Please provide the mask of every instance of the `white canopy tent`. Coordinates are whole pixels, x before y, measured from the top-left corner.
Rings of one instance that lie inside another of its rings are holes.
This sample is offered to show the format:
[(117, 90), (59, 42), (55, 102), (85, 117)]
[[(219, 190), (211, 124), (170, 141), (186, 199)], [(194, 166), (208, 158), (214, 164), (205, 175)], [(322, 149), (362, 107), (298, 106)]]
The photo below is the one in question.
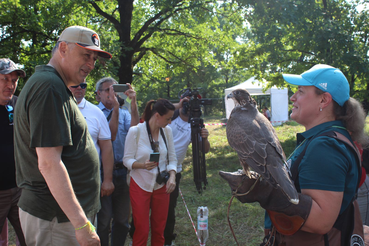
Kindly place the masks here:
[(230, 114), (233, 109), (235, 105), (233, 100), (227, 100), (227, 95), (231, 93), (234, 89), (245, 89), (252, 95), (271, 95), (271, 121), (273, 125), (279, 125), (284, 122), (288, 120), (288, 88), (279, 89), (275, 86), (263, 92), (263, 88), (265, 88), (267, 82), (265, 81), (262, 82), (255, 79), (255, 77), (251, 77), (251, 78), (240, 84), (233, 87), (228, 88), (224, 90), (225, 94), (225, 100), (226, 118), (229, 119)]

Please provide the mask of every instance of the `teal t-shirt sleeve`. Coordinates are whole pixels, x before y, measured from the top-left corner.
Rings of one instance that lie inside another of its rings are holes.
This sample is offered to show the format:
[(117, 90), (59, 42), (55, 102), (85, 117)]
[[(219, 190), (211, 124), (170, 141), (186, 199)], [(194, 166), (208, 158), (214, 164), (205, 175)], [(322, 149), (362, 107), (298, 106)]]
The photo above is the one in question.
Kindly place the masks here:
[(72, 139), (69, 119), (66, 114), (68, 111), (68, 101), (63, 100), (62, 96), (55, 87), (53, 90), (52, 85), (46, 88), (33, 97), (32, 101), (29, 105), (30, 139), (30, 148), (43, 147), (48, 147), (67, 146), (72, 145)]
[(313, 140), (309, 145), (299, 167), (299, 181), (301, 189), (314, 189), (330, 191), (341, 192), (345, 190), (345, 183), (347, 175), (349, 171), (349, 162), (345, 154), (348, 152), (344, 144), (332, 138), (326, 137), (320, 137)]
[(264, 229), (271, 229), (272, 227), (272, 222), (267, 212), (268, 211), (265, 211), (264, 222)]

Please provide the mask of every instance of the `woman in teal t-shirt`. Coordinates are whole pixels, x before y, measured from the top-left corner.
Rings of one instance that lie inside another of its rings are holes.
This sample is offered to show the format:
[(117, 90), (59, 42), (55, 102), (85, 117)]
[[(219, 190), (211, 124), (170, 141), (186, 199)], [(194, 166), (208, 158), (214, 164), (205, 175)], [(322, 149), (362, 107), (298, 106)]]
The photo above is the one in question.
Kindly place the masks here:
[[(294, 165), (298, 165), (298, 180), (295, 184), (298, 191), (302, 194), (311, 197), (312, 203), (309, 215), (300, 230), (292, 236), (284, 236), (279, 233), (279, 244), (285, 241), (286, 245), (307, 244), (306, 238), (311, 239), (310, 245), (326, 245), (329, 241), (330, 245), (341, 245), (341, 236), (336, 233), (338, 216), (349, 210), (355, 195), (360, 177), (360, 168), (358, 164), (357, 155), (347, 144), (334, 138), (320, 135), (325, 132), (334, 131), (340, 133), (350, 141), (354, 140), (362, 143), (365, 139), (363, 131), (365, 120), (365, 115), (360, 103), (350, 97), (350, 93), (348, 81), (341, 71), (331, 66), (319, 64), (300, 75), (283, 75), (284, 79), (290, 84), (299, 86), (297, 90), (291, 98), (293, 105), (291, 118), (304, 126), (306, 131), (297, 135), (297, 146), (288, 161), (292, 170)], [(362, 233), (350, 234), (351, 239), (344, 240), (345, 244), (351, 240), (350, 244), (363, 241)], [(294, 163), (305, 148), (305, 152), (299, 164)], [(346, 227), (350, 227), (348, 220), (344, 219)]]
[[(284, 74), (284, 79), (290, 84), (298, 86), (297, 90), (291, 98), (293, 106), (290, 118), (305, 127), (305, 132), (297, 134), (297, 147), (286, 162), (292, 171), (297, 191), (311, 201), (305, 209), (306, 218), (300, 229), (292, 235), (283, 235), (277, 232), (275, 236), (276, 240), (275, 245), (320, 245), (364, 245), (361, 220), (358, 208), (353, 205), (360, 177), (360, 169), (358, 156), (350, 144), (354, 141), (364, 143), (366, 139), (364, 132), (365, 114), (360, 103), (351, 97), (348, 81), (341, 71), (336, 68), (326, 65), (320, 64), (315, 66), (300, 75)], [(333, 131), (342, 134), (347, 143), (330, 136), (322, 136), (322, 134)], [(272, 224), (267, 213), (265, 222), (266, 230)], [(259, 201), (262, 206), (267, 209), (270, 204), (263, 204)], [(339, 226), (338, 221), (342, 222), (343, 226)], [(347, 236), (340, 236), (346, 233)]]

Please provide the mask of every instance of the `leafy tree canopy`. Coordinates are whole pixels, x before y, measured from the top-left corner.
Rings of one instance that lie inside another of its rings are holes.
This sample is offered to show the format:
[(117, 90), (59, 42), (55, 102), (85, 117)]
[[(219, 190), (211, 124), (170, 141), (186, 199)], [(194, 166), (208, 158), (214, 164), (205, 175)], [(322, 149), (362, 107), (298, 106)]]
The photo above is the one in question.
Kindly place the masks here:
[[(223, 89), (241, 82), (253, 75), (266, 79), (274, 85), (284, 86), (281, 73), (300, 73), (319, 63), (324, 63), (340, 68), (349, 80), (353, 96), (361, 98), (365, 105), (368, 95), (368, 37), (368, 10), (357, 11), (358, 2), (345, 0), (260, 0), (256, 1), (246, 0), (226, 1), (204, 0), (158, 0), (154, 1), (114, 0), (84, 0), (80, 1), (66, 0), (3, 0), (0, 6), (0, 57), (8, 57), (24, 66), (28, 77), (32, 74), (36, 65), (47, 63), (51, 55), (51, 51), (63, 29), (72, 25), (86, 26), (98, 32), (101, 39), (102, 48), (112, 53), (114, 57), (109, 61), (97, 62), (96, 67), (88, 78), (88, 99), (93, 100), (94, 83), (103, 76), (112, 76), (121, 83), (133, 83), (142, 102), (152, 98), (164, 97), (176, 100), (178, 91), (186, 87), (201, 88), (204, 97), (223, 97)], [(23, 80), (18, 88), (22, 88)]]
[(265, 78), (273, 84), (283, 85), (282, 73), (295, 73), (300, 74), (316, 64), (323, 63), (339, 68), (346, 76), (350, 82), (352, 96), (360, 97), (365, 102), (367, 97), (369, 69), (368, 62), (368, 13), (365, 9), (360, 12), (356, 9), (360, 1), (330, 0), (297, 0), (293, 1), (285, 0), (277, 0), (273, 1), (265, 0), (256, 1), (238, 0), (238, 4), (249, 10), (245, 17), (252, 29), (245, 38), (243, 47), (240, 51), (238, 60), (240, 65), (249, 68), (253, 73)]

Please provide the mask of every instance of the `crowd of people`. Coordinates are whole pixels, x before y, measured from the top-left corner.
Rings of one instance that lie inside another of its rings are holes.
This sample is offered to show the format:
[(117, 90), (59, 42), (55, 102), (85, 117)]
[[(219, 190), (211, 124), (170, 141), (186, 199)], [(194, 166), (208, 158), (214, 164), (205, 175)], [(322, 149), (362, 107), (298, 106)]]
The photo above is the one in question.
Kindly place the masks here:
[[(151, 228), (151, 246), (171, 245), (174, 238), (175, 212), (183, 163), (191, 138), (191, 126), (189, 122), (189, 112), (182, 108), (183, 99), (176, 105), (165, 99), (151, 100), (147, 103), (140, 122), (135, 91), (130, 84), (124, 93), (130, 101), (130, 111), (123, 107), (124, 101), (116, 95), (113, 86), (117, 81), (110, 77), (104, 77), (96, 83), (97, 107), (85, 99), (87, 85), (86, 78), (94, 68), (96, 60), (100, 57), (110, 60), (111, 54), (101, 49), (99, 37), (95, 31), (81, 26), (73, 26), (65, 29), (60, 36), (52, 52), (52, 56), (48, 64), (36, 67), (35, 73), (29, 78), (18, 97), (14, 96), (19, 79), (27, 75), (8, 58), (0, 59), (0, 120), (2, 168), (0, 175), (0, 240), (7, 241), (7, 220), (13, 225), (17, 238), (17, 245), (124, 245), (130, 230), (133, 246), (146, 246)], [(257, 202), (268, 211), (266, 218), (267, 240), (263, 245), (363, 245), (363, 223), (368, 224), (368, 203), (360, 210), (355, 198), (359, 187), (361, 196), (368, 200), (368, 180), (359, 162), (366, 157), (357, 153), (355, 145), (365, 146), (366, 138), (364, 132), (365, 114), (359, 102), (350, 97), (350, 90), (347, 80), (340, 70), (320, 63), (301, 75), (283, 75), (286, 82), (299, 87), (291, 99), (293, 106), (291, 118), (305, 127), (306, 131), (297, 135), (297, 148), (287, 160), (301, 203), (286, 208), (264, 180), (257, 183), (250, 177), (243, 179), (242, 187), (256, 187), (250, 192), (237, 197), (242, 201)], [(278, 218), (273, 211), (301, 218), (292, 236), (281, 233)], [(210, 149), (207, 128), (201, 128), (201, 137), (207, 153)], [(265, 115), (270, 121), (270, 111), (265, 107)], [(151, 159), (152, 153), (158, 153), (159, 159)]]
[[(110, 60), (111, 54), (101, 49), (98, 34), (92, 30), (81, 26), (73, 26), (65, 29), (60, 36), (52, 52), (52, 57), (48, 64), (36, 67), (36, 71), (28, 80), (17, 99), (14, 95), (20, 77), (26, 77), (25, 72), (9, 59), (0, 59), (0, 103), (4, 106), (0, 111), (2, 144), (0, 149), (4, 163), (0, 179), (0, 245), (7, 245), (7, 219), (12, 224), (17, 236), (17, 245), (124, 245), (130, 227), (129, 222), (132, 209), (134, 229), (133, 245), (147, 245), (149, 229), (149, 217), (151, 217), (152, 245), (162, 245), (173, 237), (174, 215), (180, 177), (177, 172), (181, 170), (177, 160), (177, 150), (174, 145), (179, 146), (180, 162), (182, 162), (190, 141), (189, 136), (190, 123), (182, 121), (180, 127), (168, 126), (175, 110), (181, 110), (182, 102), (175, 106), (166, 99), (148, 101), (143, 117), (145, 122), (139, 124), (140, 119), (137, 108), (136, 93), (129, 84), (125, 94), (130, 101), (130, 111), (122, 107), (124, 100), (115, 93), (113, 86), (118, 81), (109, 77), (102, 78), (96, 84), (96, 98), (100, 104), (96, 106), (86, 100), (85, 95), (87, 86), (86, 77), (94, 68), (96, 60), (100, 57)], [(209, 152), (208, 132), (204, 127), (201, 136)], [(149, 154), (158, 151), (160, 157), (158, 162), (150, 161)], [(168, 172), (168, 179), (158, 180), (158, 174)], [(165, 227), (171, 228), (172, 233), (164, 238)], [(174, 198), (170, 195), (174, 190), (177, 194)], [(167, 215), (172, 219), (167, 226)]]

